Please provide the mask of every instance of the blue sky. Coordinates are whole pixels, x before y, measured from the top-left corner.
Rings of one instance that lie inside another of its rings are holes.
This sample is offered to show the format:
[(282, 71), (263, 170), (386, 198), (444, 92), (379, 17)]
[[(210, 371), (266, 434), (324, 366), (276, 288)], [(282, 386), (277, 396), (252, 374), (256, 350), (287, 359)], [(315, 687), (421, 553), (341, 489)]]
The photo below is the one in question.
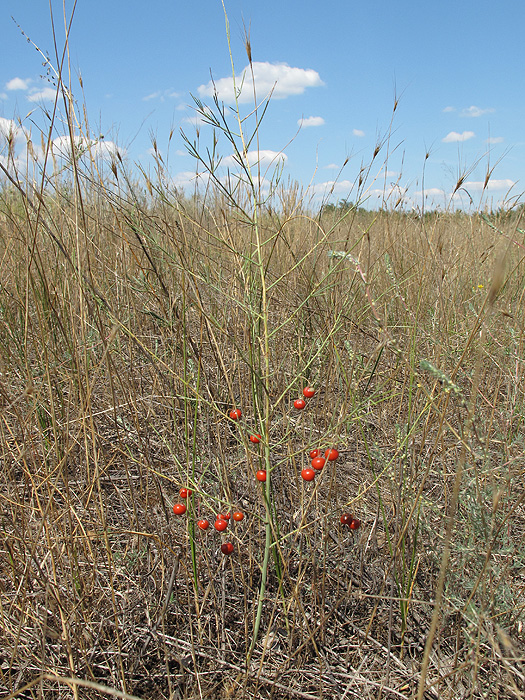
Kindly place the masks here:
[[(243, 42), (243, 26), (249, 27), (259, 98), (274, 86), (274, 93), (259, 134), (263, 165), (278, 161), (284, 149), (284, 178), (298, 181), (318, 197), (332, 190), (332, 199), (355, 198), (354, 182), (362, 165), (370, 164), (376, 144), (390, 133), (390, 138), (372, 164), (366, 190), (371, 207), (386, 193), (391, 204), (400, 192), (408, 206), (420, 207), (422, 200), (446, 207), (458, 176), (465, 174), (465, 188), (477, 205), (487, 169), (494, 167), (485, 198), (491, 205), (512, 204), (525, 189), (525, 93), (523, 89), (525, 4), (520, 0), (509, 1), (500, 6), (486, 0), (429, 3), (418, 0), (341, 2), (225, 0), (230, 24), (232, 52), (239, 76), (248, 64)], [(231, 69), (221, 0), (203, 0), (199, 2), (114, 0), (78, 0), (70, 34), (71, 83), (81, 119), (85, 103), (93, 136), (105, 135), (100, 154), (110, 155), (115, 142), (131, 166), (139, 162), (145, 170), (152, 168), (152, 134), (168, 164), (171, 179), (178, 187), (191, 186), (196, 162), (186, 153), (179, 129), (194, 137), (191, 93), (209, 102), (211, 74), (222, 101), (231, 104)], [(22, 162), (28, 134), (39, 143), (38, 128), (47, 123), (41, 109), (52, 107), (53, 87), (43, 76), (42, 58), (18, 27), (56, 64), (48, 1), (39, 0), (4, 0), (0, 9), (2, 40), (0, 47), (0, 158), (7, 162), (6, 133), (15, 128), (17, 154)], [(52, 0), (57, 42), (62, 50), (64, 33), (62, 1)], [(228, 143), (218, 144), (222, 156), (233, 168)], [(210, 127), (200, 126), (201, 144), (209, 143)], [(243, 114), (252, 108), (246, 90), (241, 96)], [(466, 207), (469, 197), (460, 191), (455, 203)], [(74, 2), (66, 0), (66, 11), (70, 15)], [(395, 114), (391, 115), (396, 96), (399, 102)]]

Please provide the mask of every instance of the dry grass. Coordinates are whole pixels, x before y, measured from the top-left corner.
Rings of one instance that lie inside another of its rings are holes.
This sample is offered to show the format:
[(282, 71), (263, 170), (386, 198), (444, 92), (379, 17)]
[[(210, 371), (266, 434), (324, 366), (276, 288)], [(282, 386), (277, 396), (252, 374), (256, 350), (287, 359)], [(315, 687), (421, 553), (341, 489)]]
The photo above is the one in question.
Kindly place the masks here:
[[(270, 421), (253, 402), (260, 378), (250, 325), (261, 294), (245, 267), (253, 251), (252, 229), (221, 209), (219, 201), (195, 218), (183, 201), (119, 202), (90, 182), (81, 203), (58, 190), (34, 212), (14, 189), (4, 189), (1, 220), (1, 283), (2, 621), (1, 684), (4, 693), (27, 697), (96, 697), (119, 692), (144, 697), (414, 697), (430, 623), (453, 486), (459, 463), (463, 468), (439, 622), (429, 658), (426, 697), (522, 697), (524, 584), (523, 431), (523, 256), (515, 217), (497, 220), (498, 234), (479, 216), (437, 215), (423, 219), (397, 213), (353, 214), (332, 229), (330, 221), (297, 216), (285, 223), (267, 212), (261, 228), (275, 240), (266, 259)], [(265, 505), (253, 474), (263, 451), (246, 440), (248, 428), (268, 435), (280, 579), (270, 561), (259, 636), (250, 655), (265, 543)], [(201, 534), (190, 527), (196, 517), (239, 506), (247, 517), (233, 528), (234, 556), (220, 554), (218, 533)], [(298, 478), (309, 448), (337, 443), (343, 456), (311, 486)], [(187, 517), (175, 518), (170, 510), (181, 485), (192, 485), (197, 497)], [(302, 414), (290, 404), (306, 382), (319, 389)], [(352, 509), (364, 522), (357, 535), (339, 527), (339, 514)], [(244, 408), (242, 428), (225, 418), (231, 404)], [(328, 257), (327, 251), (347, 246), (355, 261)], [(491, 297), (490, 284), (498, 273), (501, 278)], [(195, 539), (195, 579), (190, 542)]]
[[(216, 181), (202, 198), (186, 199), (164, 187), (160, 155), (157, 177), (133, 184), (118, 157), (102, 175), (88, 152), (36, 183), (12, 173), (0, 197), (0, 567), (0, 689), (5, 697), (34, 698), (437, 698), (522, 698), (525, 675), (523, 628), (525, 604), (524, 372), (525, 288), (524, 236), (519, 214), (414, 214), (353, 208), (317, 213), (304, 205), (296, 188), (278, 188), (262, 203), (247, 164), (241, 166), (242, 182), (226, 190)], [(299, 478), (310, 448), (337, 445), (342, 455), (309, 485)], [(246, 518), (223, 534), (196, 529), (196, 518), (240, 507)], [(175, 517), (171, 509), (183, 485), (194, 489), (186, 516)], [(303, 413), (291, 405), (306, 383), (318, 389)], [(363, 522), (357, 533), (340, 526), (342, 511), (353, 511)], [(260, 467), (272, 474), (264, 489), (253, 476)], [(244, 410), (239, 424), (226, 417), (232, 405)], [(232, 540), (235, 554), (224, 558), (219, 543)], [(248, 442), (250, 431), (264, 435), (260, 446)]]

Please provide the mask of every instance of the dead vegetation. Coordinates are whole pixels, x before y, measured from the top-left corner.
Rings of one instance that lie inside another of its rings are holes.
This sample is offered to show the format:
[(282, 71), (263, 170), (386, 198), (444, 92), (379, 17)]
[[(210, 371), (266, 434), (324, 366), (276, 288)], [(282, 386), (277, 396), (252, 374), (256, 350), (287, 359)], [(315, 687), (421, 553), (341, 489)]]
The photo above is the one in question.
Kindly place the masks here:
[[(524, 288), (523, 234), (519, 217), (443, 214), (422, 217), (394, 212), (317, 215), (258, 209), (258, 221), (243, 219), (219, 198), (189, 202), (166, 192), (140, 200), (124, 187), (116, 192), (92, 178), (72, 192), (57, 183), (38, 198), (24, 187), (4, 186), (0, 207), (0, 392), (1, 508), (0, 687), (4, 697), (277, 698), (416, 698), (426, 663), (422, 698), (523, 698), (524, 538), (523, 436)], [(226, 532), (236, 549), (230, 558), (220, 554), (220, 533), (197, 531), (195, 519), (239, 507), (247, 517)], [(342, 457), (308, 485), (299, 478), (310, 448), (338, 445)], [(171, 509), (182, 485), (195, 490), (187, 515), (175, 518)], [(302, 414), (293, 410), (292, 401), (308, 382), (318, 390)], [(342, 510), (358, 513), (363, 525), (355, 534), (339, 524)], [(265, 496), (253, 473), (262, 466), (272, 472)], [(243, 407), (240, 425), (226, 418), (229, 407)], [(247, 441), (250, 430), (263, 434), (261, 446)]]

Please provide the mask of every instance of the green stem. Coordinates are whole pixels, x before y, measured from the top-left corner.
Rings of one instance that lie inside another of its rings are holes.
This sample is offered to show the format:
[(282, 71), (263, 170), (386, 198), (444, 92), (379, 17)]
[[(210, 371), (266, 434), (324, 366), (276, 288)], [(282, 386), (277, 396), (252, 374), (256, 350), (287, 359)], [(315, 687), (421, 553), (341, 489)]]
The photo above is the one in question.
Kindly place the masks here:
[[(248, 664), (257, 641), (262, 615), (266, 586), (269, 559), (272, 542), (271, 516), (266, 492), (264, 498), (266, 513), (266, 518), (265, 529), (266, 533), (265, 546), (258, 600), (257, 610), (251, 645), (250, 646), (247, 657), (247, 664)], [(268, 473), (266, 485), (270, 485), (269, 480), (270, 478)]]

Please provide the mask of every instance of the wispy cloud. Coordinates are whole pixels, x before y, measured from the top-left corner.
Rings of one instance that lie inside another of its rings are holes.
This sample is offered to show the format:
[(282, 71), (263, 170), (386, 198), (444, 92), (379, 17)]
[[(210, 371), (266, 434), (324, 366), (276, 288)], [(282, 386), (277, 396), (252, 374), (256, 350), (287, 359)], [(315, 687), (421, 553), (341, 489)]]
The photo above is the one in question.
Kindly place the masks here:
[(357, 129), (353, 129), (353, 135), (359, 138), (361, 138), (365, 136), (365, 132), (363, 130)]
[[(433, 197), (443, 197), (445, 196), (445, 192), (443, 189), (439, 188), (428, 188), (423, 191), (423, 196), (426, 197), (432, 198)], [(416, 192), (416, 197), (418, 193)]]
[(41, 90), (37, 90), (28, 95), (27, 98), (30, 102), (49, 101), (54, 101), (56, 98), (56, 88), (46, 87)]
[(462, 142), (470, 139), (475, 137), (475, 133), (471, 131), (465, 131), (460, 133), (453, 131), (443, 138), (441, 142), (447, 143)]
[(316, 116), (311, 116), (311, 117), (299, 119), (297, 123), (301, 127), (316, 127), (321, 126), (325, 124), (325, 120), (320, 116), (314, 117)]
[(422, 190), (415, 190), (409, 194), (415, 206), (421, 206), (423, 201), (432, 206), (446, 205), (449, 198), (449, 196), (442, 188), (432, 187)]
[(517, 183), (510, 179), (495, 179), (493, 180), (489, 180), (487, 184), (483, 181), (468, 181), (463, 184), (463, 189), (474, 191), (481, 191), (485, 190), (492, 191), (509, 190)]
[(0, 93), (0, 100), (6, 100), (8, 99), (8, 95), (5, 93)]
[(210, 179), (209, 173), (197, 173), (194, 171), (183, 171), (178, 173), (172, 178), (171, 182), (176, 188), (183, 189), (190, 187), (194, 187), (199, 184), (206, 184)]
[(468, 108), (463, 109), (460, 114), (461, 117), (472, 117), (476, 118), (488, 113), (493, 113), (495, 110), (492, 108), (487, 108), (483, 109), (473, 105)]
[(456, 108), (452, 106), (447, 106), (441, 111), (444, 113), (450, 113), (456, 111)]
[(145, 101), (158, 100), (163, 103), (166, 99), (172, 99), (180, 97), (180, 93), (175, 92), (171, 88), (166, 90), (162, 90), (156, 91), (143, 97), (142, 100)]
[[(258, 164), (264, 167), (269, 167), (273, 165), (279, 165), (287, 161), (288, 156), (284, 153), (271, 150), (253, 150), (246, 153), (246, 158), (250, 166)], [(221, 162), (222, 165), (229, 167), (236, 165), (238, 165), (238, 159), (232, 155), (224, 158)]]
[[(265, 98), (271, 91), (273, 99), (283, 99), (292, 95), (301, 95), (308, 87), (318, 87), (324, 84), (316, 70), (292, 67), (285, 63), (253, 62), (252, 66), (256, 92), (259, 99)], [(227, 103), (235, 103), (235, 97), (233, 79), (229, 77), (225, 77), (198, 87), (198, 93), (201, 98), (213, 96), (216, 92), (219, 99)], [(247, 103), (253, 101), (253, 88), (250, 67), (246, 66), (236, 81), (239, 103)]]
[[(171, 185), (180, 190), (190, 190), (207, 186), (211, 179), (211, 175), (206, 172), (197, 173), (193, 171), (186, 170), (175, 174), (169, 181)], [(254, 180), (258, 189), (264, 194), (268, 194), (274, 185), (271, 181), (262, 176), (258, 179), (255, 175)], [(226, 188), (231, 187), (231, 181), (226, 174), (218, 177), (216, 172), (213, 179), (217, 177), (219, 181), (223, 183)]]
[(6, 83), (6, 89), (10, 91), (19, 90), (28, 90), (31, 82), (29, 79), (23, 79), (16, 77)]
[(19, 77), (15, 77), (7, 82), (5, 86), (8, 91), (21, 91), (28, 92), (27, 97), (28, 101), (32, 102), (47, 101), (54, 101), (56, 97), (56, 88), (46, 85), (38, 87), (32, 85), (33, 81), (30, 79), (23, 79)]
[(341, 165), (335, 164), (336, 163), (332, 163), (325, 166), (323, 166), (323, 169), (333, 170), (337, 170), (341, 168)]
[(502, 143), (504, 140), (504, 138), (502, 137), (490, 137), (486, 139), (486, 143), (491, 145), (496, 144)]
[(330, 180), (313, 184), (310, 189), (315, 194), (320, 194), (324, 196), (329, 196), (333, 194), (345, 195), (348, 196), (356, 184), (348, 180)]
[(195, 111), (192, 115), (184, 117), (181, 122), (192, 124), (194, 127), (199, 127), (203, 125), (208, 123), (204, 115)]
[(412, 201), (408, 194), (408, 188), (400, 186), (399, 184), (392, 184), (392, 185), (383, 189), (379, 188), (370, 189), (366, 191), (366, 195), (372, 199), (376, 199), (397, 207), (402, 204), (405, 205), (411, 205)]

